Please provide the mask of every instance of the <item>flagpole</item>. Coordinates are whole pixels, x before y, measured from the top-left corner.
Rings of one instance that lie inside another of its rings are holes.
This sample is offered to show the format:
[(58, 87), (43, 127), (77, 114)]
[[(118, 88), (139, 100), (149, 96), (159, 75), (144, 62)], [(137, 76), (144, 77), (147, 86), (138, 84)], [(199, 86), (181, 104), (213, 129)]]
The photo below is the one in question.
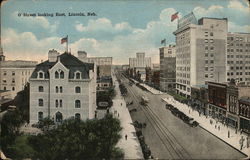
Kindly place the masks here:
[(67, 36), (67, 40), (66, 43), (67, 41), (66, 46), (66, 51), (68, 54), (68, 34)]

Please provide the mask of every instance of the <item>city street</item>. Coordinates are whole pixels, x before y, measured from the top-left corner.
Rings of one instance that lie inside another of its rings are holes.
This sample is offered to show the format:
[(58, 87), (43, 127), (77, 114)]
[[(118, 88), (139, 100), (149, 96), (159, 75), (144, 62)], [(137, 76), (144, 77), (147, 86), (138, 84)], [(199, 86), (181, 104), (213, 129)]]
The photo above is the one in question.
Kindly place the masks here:
[[(175, 158), (178, 159), (221, 159), (237, 159), (246, 157), (241, 153), (217, 138), (206, 131), (199, 127), (191, 127), (178, 118), (173, 115), (170, 111), (165, 108), (165, 103), (161, 101), (161, 98), (167, 97), (167, 95), (154, 95), (149, 92), (142, 90), (134, 85), (130, 86), (128, 83), (129, 81), (122, 76), (122, 81), (128, 89), (128, 95), (124, 98), (128, 102), (133, 101), (133, 105), (128, 105), (129, 110), (136, 108), (138, 110), (130, 113), (133, 121), (137, 120), (138, 121), (147, 124), (146, 128), (142, 129), (143, 134), (145, 138), (146, 143), (150, 146), (151, 151), (154, 158), (167, 159)], [(149, 102), (147, 106), (140, 105), (140, 100), (143, 95), (148, 96)]]

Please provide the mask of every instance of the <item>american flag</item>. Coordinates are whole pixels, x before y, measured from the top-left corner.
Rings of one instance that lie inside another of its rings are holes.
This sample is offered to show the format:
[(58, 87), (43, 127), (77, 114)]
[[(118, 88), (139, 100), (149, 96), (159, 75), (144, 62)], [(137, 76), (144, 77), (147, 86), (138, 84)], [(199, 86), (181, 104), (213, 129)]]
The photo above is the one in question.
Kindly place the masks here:
[(174, 13), (176, 14), (171, 15), (171, 22), (178, 18), (178, 12)]
[(61, 39), (61, 44), (62, 44), (66, 42), (68, 42), (68, 36), (65, 37)]

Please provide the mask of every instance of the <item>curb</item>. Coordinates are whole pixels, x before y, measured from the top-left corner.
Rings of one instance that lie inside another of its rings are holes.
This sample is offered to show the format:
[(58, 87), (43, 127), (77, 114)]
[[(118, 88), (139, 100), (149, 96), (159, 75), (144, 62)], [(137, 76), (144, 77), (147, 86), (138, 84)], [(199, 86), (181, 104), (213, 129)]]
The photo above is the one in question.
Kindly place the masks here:
[[(225, 143), (239, 152), (245, 155), (246, 157), (246, 159), (248, 159), (248, 155), (235, 147), (230, 144), (222, 139), (222, 138), (219, 137), (205, 128), (203, 126), (199, 125), (199, 127), (211, 134), (222, 141), (223, 142)], [(244, 157), (244, 159), (245, 159), (245, 158)]]

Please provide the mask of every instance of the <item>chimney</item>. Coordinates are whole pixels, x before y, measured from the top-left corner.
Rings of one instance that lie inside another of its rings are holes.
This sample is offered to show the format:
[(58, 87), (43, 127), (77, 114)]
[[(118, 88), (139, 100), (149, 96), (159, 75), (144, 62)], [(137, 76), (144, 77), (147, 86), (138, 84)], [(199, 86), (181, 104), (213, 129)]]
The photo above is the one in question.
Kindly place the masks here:
[(84, 62), (87, 62), (87, 53), (84, 51), (80, 51), (76, 52), (78, 53), (78, 59), (79, 59)]
[(56, 62), (57, 60), (57, 56), (58, 58), (59, 54), (56, 50), (52, 49), (53, 50), (49, 50), (48, 54), (48, 58), (49, 62)]

